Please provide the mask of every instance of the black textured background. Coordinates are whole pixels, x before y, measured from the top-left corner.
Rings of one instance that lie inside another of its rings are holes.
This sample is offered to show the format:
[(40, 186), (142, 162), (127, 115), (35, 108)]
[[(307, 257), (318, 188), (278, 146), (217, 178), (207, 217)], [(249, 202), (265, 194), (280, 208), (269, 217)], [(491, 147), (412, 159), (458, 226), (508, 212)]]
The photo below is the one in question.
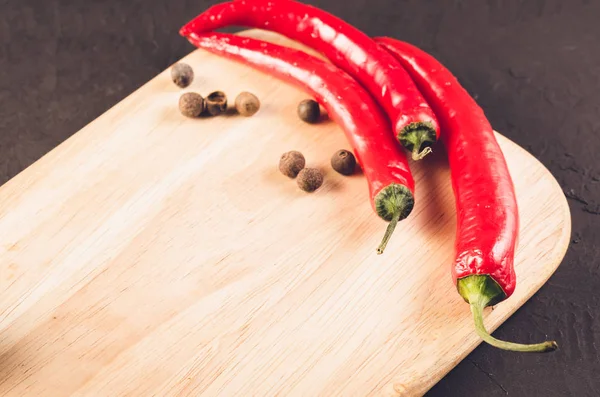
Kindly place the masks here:
[[(498, 337), (527, 342), (543, 333), (558, 340), (562, 349), (550, 355), (524, 355), (502, 352), (482, 344), (429, 392), (428, 396), (600, 396), (600, 369), (598, 345), (600, 341), (600, 223), (600, 41), (600, 0), (322, 0), (311, 2), (338, 15), (373, 35), (389, 35), (408, 40), (430, 51), (457, 75), (486, 111), (495, 128), (530, 151), (552, 171), (570, 199), (573, 221), (573, 241), (561, 268), (542, 289), (495, 333)], [(178, 27), (215, 1), (124, 0), (0, 0), (0, 182), (5, 182), (192, 49), (177, 33)]]

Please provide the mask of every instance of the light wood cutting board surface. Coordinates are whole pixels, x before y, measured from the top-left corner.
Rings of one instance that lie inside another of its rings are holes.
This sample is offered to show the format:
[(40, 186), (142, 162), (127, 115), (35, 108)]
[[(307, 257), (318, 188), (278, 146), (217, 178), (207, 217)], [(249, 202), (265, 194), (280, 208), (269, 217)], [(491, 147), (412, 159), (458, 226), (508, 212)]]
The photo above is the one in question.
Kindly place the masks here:
[[(480, 343), (474, 331), (468, 307), (457, 294), (450, 276), (455, 226), (455, 212), (447, 162), (442, 149), (413, 167), (417, 188), (414, 214), (399, 226), (384, 256), (374, 253), (386, 226), (371, 210), (364, 176), (343, 177), (330, 170), (329, 159), (337, 149), (349, 148), (340, 129), (330, 121), (310, 127), (296, 118), (296, 104), (307, 96), (298, 90), (246, 67), (197, 50), (184, 59), (196, 72), (195, 82), (185, 91), (172, 84), (168, 69), (0, 188), (0, 396), (312, 396), (421, 395)], [(494, 330), (548, 280), (563, 258), (570, 237), (570, 217), (566, 200), (557, 182), (540, 163), (520, 147), (498, 135), (516, 184), (521, 216), (521, 231), (516, 261), (518, 284), (515, 295), (486, 314), (486, 325)], [(180, 115), (176, 105), (181, 92), (196, 91), (205, 95), (217, 88), (226, 92), (232, 101), (240, 91), (253, 91), (262, 101), (261, 111), (252, 118), (230, 116), (189, 120)], [(308, 195), (276, 170), (280, 154), (291, 149), (304, 152), (308, 165), (323, 168), (326, 182), (318, 192)], [(280, 36), (254, 31), (249, 35), (291, 45)]]

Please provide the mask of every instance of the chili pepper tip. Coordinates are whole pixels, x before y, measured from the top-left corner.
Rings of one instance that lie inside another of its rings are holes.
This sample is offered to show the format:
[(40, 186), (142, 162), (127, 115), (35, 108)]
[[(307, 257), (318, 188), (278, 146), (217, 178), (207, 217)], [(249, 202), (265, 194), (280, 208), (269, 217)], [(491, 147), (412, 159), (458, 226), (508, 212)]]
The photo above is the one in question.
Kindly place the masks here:
[(189, 35), (190, 31), (190, 29), (188, 25), (187, 24), (180, 28), (179, 33), (181, 36), (186, 37)]

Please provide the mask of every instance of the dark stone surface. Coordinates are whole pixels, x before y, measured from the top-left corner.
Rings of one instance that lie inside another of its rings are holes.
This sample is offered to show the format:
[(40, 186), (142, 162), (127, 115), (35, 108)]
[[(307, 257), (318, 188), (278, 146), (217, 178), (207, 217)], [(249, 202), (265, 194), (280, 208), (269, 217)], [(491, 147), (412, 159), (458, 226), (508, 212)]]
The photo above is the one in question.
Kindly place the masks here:
[[(600, 139), (600, 1), (584, 0), (322, 0), (313, 2), (374, 35), (392, 35), (424, 47), (448, 66), (482, 105), (495, 128), (531, 152), (551, 170), (570, 199), (573, 221), (573, 242), (561, 267), (546, 285), (496, 332), (497, 337), (529, 342), (545, 334), (560, 341), (560, 351), (549, 355), (524, 355), (505, 353), (482, 344), (430, 391), (429, 396), (600, 396), (600, 259), (600, 166), (598, 160)], [(176, 34), (179, 26), (214, 1), (91, 0), (0, 0), (0, 182), (5, 182), (193, 48)]]

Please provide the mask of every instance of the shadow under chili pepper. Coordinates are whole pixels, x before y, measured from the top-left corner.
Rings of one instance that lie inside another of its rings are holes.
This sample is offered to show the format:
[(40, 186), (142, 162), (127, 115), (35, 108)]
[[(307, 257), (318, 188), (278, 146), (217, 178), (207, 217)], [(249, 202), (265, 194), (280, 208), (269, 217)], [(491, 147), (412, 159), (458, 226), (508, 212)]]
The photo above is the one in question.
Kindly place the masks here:
[(427, 234), (429, 238), (446, 238), (449, 228), (453, 234), (455, 222), (455, 210), (454, 197), (451, 184), (450, 170), (446, 153), (441, 143), (438, 143), (431, 154), (421, 161), (413, 162), (411, 165), (415, 171), (416, 176), (417, 206), (418, 216), (422, 221), (422, 230)]
[[(441, 288), (451, 290), (455, 289), (448, 274), (449, 269), (452, 264), (456, 225), (456, 210), (450, 175), (450, 169), (445, 149), (439, 142), (425, 159), (410, 163), (416, 182), (416, 205), (412, 215), (404, 222), (413, 222), (418, 238), (428, 242), (426, 250), (418, 248), (403, 265), (410, 269), (411, 277), (419, 287), (417, 291), (412, 291), (411, 320), (417, 329), (428, 318), (451, 318), (465, 313), (460, 304), (462, 298), (451, 295), (441, 301), (437, 292)], [(423, 337), (430, 340), (422, 347), (422, 354), (435, 354), (444, 342), (443, 328), (427, 330)], [(413, 385), (405, 379), (398, 379), (409, 391)], [(417, 330), (409, 334), (413, 335), (421, 331)]]

